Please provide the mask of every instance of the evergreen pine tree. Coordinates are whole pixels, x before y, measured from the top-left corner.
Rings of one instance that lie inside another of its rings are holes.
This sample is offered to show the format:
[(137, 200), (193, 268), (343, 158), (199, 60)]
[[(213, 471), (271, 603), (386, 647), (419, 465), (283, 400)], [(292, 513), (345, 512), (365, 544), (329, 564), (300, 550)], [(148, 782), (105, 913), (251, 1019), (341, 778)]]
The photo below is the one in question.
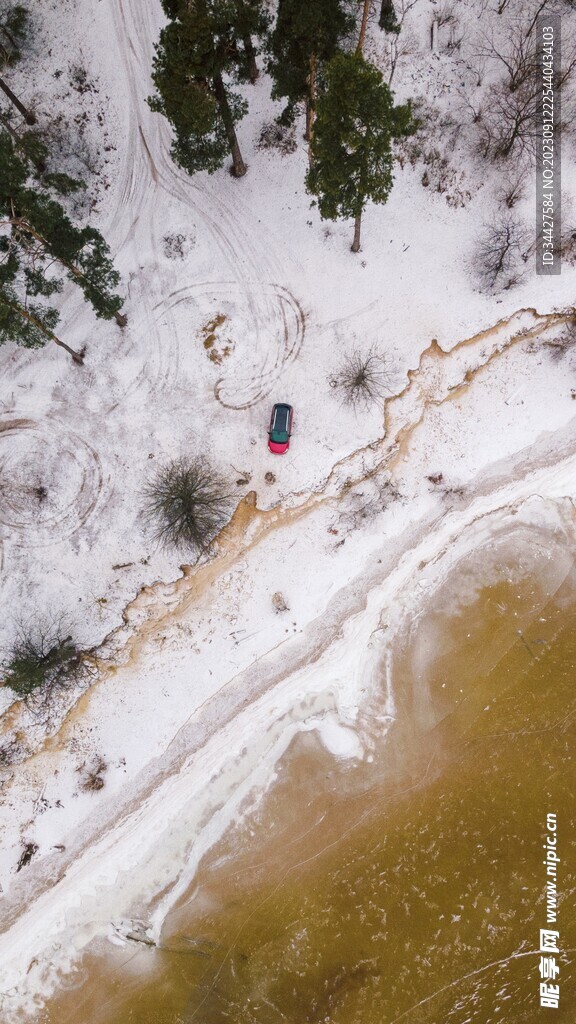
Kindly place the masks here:
[[(10, 7), (0, 15), (0, 62), (3, 66), (12, 64), (19, 60), (21, 56), (20, 48), (26, 40), (29, 28), (29, 15), (27, 9), (23, 6), (18, 4)], [(0, 77), (0, 88), (22, 115), (28, 125), (33, 125), (36, 121), (35, 114), (23, 104), (4, 80)]]
[(287, 124), (293, 120), (295, 104), (304, 100), (306, 104), (306, 140), (311, 141), (315, 107), (316, 85), (320, 66), (334, 55), (341, 40), (354, 28), (355, 20), (345, 0), (279, 0), (277, 21), (270, 39), (271, 58), (268, 67), (274, 83), (272, 93), (273, 98), (286, 98), (288, 102), (282, 117)]
[(247, 103), (224, 82), (225, 75), (237, 82), (255, 79), (257, 72), (253, 36), (261, 35), (267, 27), (268, 20), (261, 0), (195, 0), (194, 4), (185, 0), (162, 0), (163, 9), (171, 20), (161, 32), (153, 65), (153, 80), (158, 93), (148, 101), (151, 109), (164, 115), (172, 125), (176, 136), (171, 151), (174, 161), (190, 174), (202, 169), (212, 173), (223, 165), (228, 150), (233, 158), (232, 172), (237, 178), (247, 173), (234, 128), (247, 111)]
[(16, 153), (13, 141), (7, 132), (0, 131), (0, 280), (0, 342), (12, 340), (26, 347), (38, 347), (51, 339), (71, 353), (77, 362), (82, 359), (53, 333), (59, 317), (56, 310), (40, 301), (38, 297), (48, 298), (62, 289), (63, 281), (53, 270), (58, 266), (79, 286), (98, 317), (106, 319), (115, 318), (121, 326), (126, 322), (119, 311), (123, 301), (113, 291), (120, 279), (109, 257), (109, 250), (101, 234), (90, 226), (80, 228), (74, 225), (54, 194), (65, 196), (82, 187), (82, 183), (62, 174), (45, 174), (40, 181), (34, 178), (29, 165)]
[(265, 36), (269, 28), (270, 18), (261, 0), (236, 0), (234, 7), (233, 31), (236, 39), (240, 41), (242, 48), (238, 51), (239, 55), (240, 76), (247, 79), (253, 84), (258, 77), (259, 72), (256, 60), (257, 52), (254, 42), (254, 38), (259, 39)]
[(20, 48), (25, 41), (29, 30), (29, 12), (22, 4), (16, 4), (9, 7), (0, 14), (0, 54), (3, 60), (10, 62), (20, 58)]
[(382, 0), (379, 21), (379, 27), (386, 32), (396, 34), (400, 33), (400, 25), (397, 19), (393, 0)]
[(35, 129), (25, 129), (21, 126), (16, 126), (13, 118), (8, 111), (0, 110), (0, 123), (12, 137), (15, 147), (25, 160), (30, 161), (34, 166), (37, 174), (44, 175), (47, 168), (48, 147), (43, 140), (39, 131)]
[(355, 230), (352, 251), (357, 252), (360, 247), (361, 216), (367, 202), (385, 203), (392, 188), (392, 141), (416, 130), (409, 104), (394, 106), (392, 94), (378, 69), (366, 62), (362, 55), (338, 53), (326, 66), (326, 89), (318, 99), (316, 127), (312, 143), (313, 163), (306, 177), (307, 190), (316, 196), (321, 217), (326, 219), (355, 218)]

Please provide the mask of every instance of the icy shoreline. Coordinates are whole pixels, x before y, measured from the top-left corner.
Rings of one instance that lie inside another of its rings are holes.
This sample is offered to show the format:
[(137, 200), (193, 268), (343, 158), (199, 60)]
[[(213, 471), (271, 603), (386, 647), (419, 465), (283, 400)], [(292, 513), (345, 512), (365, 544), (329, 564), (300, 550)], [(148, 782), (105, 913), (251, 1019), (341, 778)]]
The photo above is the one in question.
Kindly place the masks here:
[[(156, 767), (157, 786), (148, 797), (131, 805), (116, 824), (68, 864), (64, 877), (41, 895), (38, 891), (29, 905), (0, 939), (5, 1015), (25, 1005), (30, 1013), (58, 982), (61, 970), (70, 969), (79, 952), (97, 935), (117, 935), (112, 924), (120, 919), (143, 915), (143, 908), (160, 891), (168, 889), (149, 920), (150, 935), (157, 939), (164, 918), (180, 894), (190, 886), (198, 860), (236, 818), (241, 801), (253, 788), (264, 790), (274, 774), (274, 765), (298, 728), (329, 728), (328, 747), (339, 730), (355, 729), (364, 755), (370, 750), (369, 733), (362, 729), (362, 705), (374, 696), (373, 670), (381, 661), (401, 622), (409, 614), (410, 598), (420, 603), (423, 591), (434, 589), (466, 551), (477, 550), (492, 534), (523, 523), (537, 531), (544, 527), (568, 532), (573, 526), (571, 502), (559, 501), (571, 487), (576, 471), (576, 455), (537, 469), (519, 479), (472, 498), (465, 509), (450, 511), (434, 529), (434, 519), (418, 527), (419, 543), (413, 536), (394, 568), (384, 562), (359, 600), (364, 607), (340, 618), (340, 628), (316, 660), (273, 685), (213, 733), (194, 754), (184, 755), (195, 724), (189, 723), (175, 742), (182, 758), (179, 768), (163, 777), (160, 760)], [(393, 716), (393, 694), (389, 694), (382, 718), (383, 729)], [(361, 749), (351, 746), (340, 754), (358, 755)]]
[[(123, 331), (93, 319), (69, 291), (63, 294), (62, 329), (71, 344), (88, 347), (85, 368), (70, 367), (59, 351), (0, 350), (0, 456), (18, 481), (39, 463), (55, 470), (47, 517), (6, 515), (0, 523), (2, 607), (23, 615), (53, 607), (74, 613), (82, 644), (99, 646), (101, 676), (45, 737), (45, 727), (16, 704), (3, 717), (4, 736), (22, 733), (32, 754), (7, 771), (0, 810), (2, 913), (0, 1000), (5, 1024), (24, 1005), (32, 1014), (95, 935), (118, 940), (117, 921), (144, 915), (154, 936), (204, 852), (234, 820), (245, 795), (269, 785), (282, 752), (298, 729), (318, 729), (334, 757), (370, 756), (371, 733), (361, 711), (375, 699), (382, 733), (394, 718), (394, 694), (378, 690), (387, 649), (404, 621), (464, 553), (514, 523), (571, 531), (576, 477), (574, 348), (549, 347), (573, 322), (574, 268), (567, 263), (558, 279), (530, 275), (497, 298), (477, 291), (470, 274), (473, 237), (493, 214), (497, 174), (477, 160), (458, 172), (473, 194), (460, 206), (422, 184), (422, 167), (400, 167), (388, 205), (367, 211), (363, 252), (356, 260), (349, 252), (349, 224), (322, 225), (302, 186), (308, 156), (302, 144), (287, 157), (255, 146), (262, 123), (276, 115), (265, 74), (250, 92), (251, 113), (240, 126), (251, 169), (241, 183), (226, 172), (189, 178), (171, 163), (168, 125), (148, 108), (151, 57), (163, 12), (156, 0), (46, 0), (43, 44), (30, 71), (21, 65), (23, 89), (40, 91), (39, 107), (62, 102), (70, 49), (80, 41), (91, 81), (89, 137), (98, 150), (104, 136), (95, 114), (104, 118), (108, 150), (95, 219), (110, 242), (126, 289), (129, 326)], [(161, 461), (201, 449), (210, 452), (238, 490), (238, 511), (212, 562), (177, 570), (180, 556), (157, 550), (141, 526), (138, 496), (150, 470)], [(358, 415), (339, 405), (328, 382), (343, 353), (376, 344), (394, 371), (396, 395)], [(396, 77), (399, 100), (425, 81), (442, 113), (459, 88), (462, 61), (427, 52), (426, 7), (414, 20), (416, 48)], [(265, 449), (269, 403), (282, 397), (296, 404), (296, 429), (289, 455), (279, 464)], [(220, 365), (210, 360), (200, 338), (215, 315), (223, 317), (222, 341), (231, 351)], [(78, 775), (95, 755), (107, 763), (103, 790), (83, 793)], [(173, 260), (166, 243), (172, 232), (185, 237), (186, 258)], [(30, 864), (16, 873), (23, 842), (39, 847)], [(386, 41), (377, 30), (370, 44), (378, 61)], [(277, 614), (270, 598), (281, 589), (288, 608)], [(10, 615), (0, 625), (2, 644), (10, 643)], [(570, 189), (575, 168), (566, 161), (563, 182)]]

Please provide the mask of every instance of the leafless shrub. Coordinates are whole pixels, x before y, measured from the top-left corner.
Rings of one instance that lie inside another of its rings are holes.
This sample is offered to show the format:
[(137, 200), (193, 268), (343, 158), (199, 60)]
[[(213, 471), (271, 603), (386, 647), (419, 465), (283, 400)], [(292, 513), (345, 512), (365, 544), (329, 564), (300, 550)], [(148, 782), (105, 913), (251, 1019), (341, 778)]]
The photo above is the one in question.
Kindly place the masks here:
[(457, 505), (461, 503), (465, 496), (465, 488), (459, 485), (445, 486), (442, 491), (442, 496), (444, 500), (451, 503), (451, 505)]
[(525, 243), (525, 234), (521, 226), (508, 214), (503, 214), (496, 221), (485, 226), (479, 240), (475, 258), (476, 272), (482, 287), (489, 290), (505, 290), (517, 282), (520, 272), (520, 265)]
[(183, 259), (192, 247), (194, 243), (194, 238), (180, 233), (167, 234), (162, 238), (164, 256), (169, 259)]
[(394, 374), (385, 355), (381, 354), (373, 345), (365, 354), (357, 349), (345, 357), (340, 368), (329, 382), (331, 386), (339, 392), (344, 403), (357, 411), (362, 407), (367, 408), (383, 399), (385, 395), (391, 392)]
[(559, 255), (563, 262), (572, 265), (576, 264), (576, 231), (572, 225), (562, 232), (557, 249), (557, 255)]
[(101, 790), (105, 784), (104, 775), (108, 766), (104, 759), (100, 756), (96, 756), (93, 761), (92, 765), (88, 768), (81, 766), (81, 770), (83, 773), (80, 784), (81, 789), (86, 792), (97, 791)]
[(498, 203), (505, 205), (507, 209), (513, 209), (518, 202), (525, 198), (526, 192), (526, 183), (528, 179), (528, 168), (522, 161), (504, 176), (502, 184), (497, 194)]
[(87, 70), (83, 65), (75, 64), (69, 66), (69, 78), (70, 84), (75, 90), (81, 94), (97, 90), (96, 84), (90, 80)]
[(471, 198), (471, 191), (467, 188), (464, 172), (453, 167), (447, 156), (443, 155), (436, 149), (432, 149), (422, 156), (422, 161), (426, 168), (422, 177), (422, 183), (424, 187), (429, 187), (439, 194), (444, 195), (447, 203), (453, 208), (464, 207)]
[(143, 514), (152, 527), (156, 539), (163, 545), (191, 549), (204, 553), (209, 550), (216, 535), (228, 520), (232, 504), (232, 499), (224, 479), (202, 457), (190, 458), (183, 457), (174, 460), (158, 470), (155, 476), (145, 487)]
[(441, 0), (440, 4), (434, 8), (433, 19), (430, 32), (431, 47), (433, 51), (442, 51), (450, 53), (460, 49), (463, 39), (463, 33), (459, 31), (460, 23), (457, 11), (457, 5), (451, 0)]
[(414, 31), (401, 27), (401, 34), (389, 36), (389, 42), (388, 65), (389, 69), (388, 78), (388, 85), (391, 86), (397, 68), (404, 59), (417, 51), (418, 47), (418, 41)]
[(449, 53), (459, 52), (461, 48), (464, 37), (463, 33), (458, 34), (455, 30), (453, 30), (446, 44), (446, 51)]
[(284, 155), (294, 152), (297, 148), (297, 144), (294, 125), (286, 125), (280, 124), (276, 121), (266, 123), (262, 126), (255, 148), (264, 150), (269, 149), (275, 149)]
[(556, 361), (563, 359), (567, 354), (576, 348), (576, 318), (567, 323), (561, 335), (550, 340), (545, 341), (544, 345), (549, 351), (552, 358)]
[(39, 511), (40, 507), (49, 501), (50, 493), (46, 484), (42, 479), (41, 474), (46, 472), (46, 465), (38, 465), (33, 476), (31, 472), (16, 474), (3, 472), (4, 467), (0, 466), (0, 505), (14, 512), (26, 514)]
[[(92, 137), (85, 131), (89, 121), (80, 115), (72, 125), (60, 112), (52, 118), (48, 119), (42, 133), (42, 138), (49, 150), (51, 162), (61, 170), (80, 180), (90, 183), (92, 178), (100, 176), (104, 167), (104, 151), (96, 147)], [(89, 190), (78, 190), (73, 197), (73, 208), (87, 212), (90, 201)]]
[(345, 533), (359, 528), (367, 521), (373, 520), (393, 502), (400, 498), (400, 493), (389, 477), (382, 478), (375, 476), (365, 481), (357, 487), (343, 488), (344, 501), (340, 515), (339, 522)]
[(444, 196), (447, 203), (452, 207), (464, 207), (472, 195), (471, 181), (461, 167), (455, 165), (453, 158), (463, 127), (455, 118), (419, 97), (414, 103), (414, 116), (419, 126), (416, 134), (401, 141), (397, 147), (397, 159), (402, 167), (408, 162), (413, 168), (422, 167), (422, 184)]
[(485, 57), (480, 54), (476, 54), (468, 57), (469, 68), (474, 71), (474, 84), (478, 89), (484, 82), (488, 63)]
[(12, 737), (4, 742), (0, 747), (0, 770), (8, 768), (22, 759), (23, 749), (21, 742), (16, 737)]
[(385, 32), (388, 52), (385, 56), (388, 72), (388, 84), (391, 85), (399, 60), (408, 55), (416, 49), (418, 44), (414, 33), (405, 28), (405, 22), (408, 14), (419, 0), (381, 0), (378, 25)]

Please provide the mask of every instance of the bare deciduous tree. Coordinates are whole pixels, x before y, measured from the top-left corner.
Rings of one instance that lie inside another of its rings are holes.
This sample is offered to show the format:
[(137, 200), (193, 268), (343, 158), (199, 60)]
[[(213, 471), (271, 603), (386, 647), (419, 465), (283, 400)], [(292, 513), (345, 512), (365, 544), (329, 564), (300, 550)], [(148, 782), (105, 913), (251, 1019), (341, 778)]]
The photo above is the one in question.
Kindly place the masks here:
[(483, 109), (477, 120), (481, 152), (484, 157), (495, 160), (508, 158), (512, 153), (534, 153), (540, 107), (541, 90), (535, 83), (529, 81), (512, 94), (505, 83), (499, 83), (490, 89)]
[(505, 290), (517, 282), (526, 238), (524, 230), (509, 214), (502, 214), (496, 221), (485, 226), (479, 240), (475, 256), (476, 272), (483, 288), (490, 290)]
[(513, 93), (538, 73), (539, 63), (536, 39), (531, 38), (524, 19), (514, 18), (503, 32), (500, 23), (480, 35), (475, 56), (496, 62), (506, 70), (506, 83), (509, 90)]
[[(488, 64), (505, 72), (498, 80), (493, 81), (475, 104), (473, 122), (478, 125), (480, 153), (487, 159), (506, 159), (512, 155), (534, 152), (541, 110), (542, 84), (541, 58), (534, 29), (539, 15), (547, 8), (555, 9), (554, 3), (540, 0), (537, 4), (515, 4), (510, 11), (505, 26), (499, 25), (483, 32), (471, 57), (472, 63), (479, 62), (478, 81), (484, 80), (483, 70)], [(557, 86), (568, 108), (573, 95), (576, 72), (576, 33), (568, 21), (563, 30), (561, 65)], [(560, 127), (565, 132), (574, 132), (573, 119), (569, 111)]]
[(394, 373), (388, 363), (386, 356), (380, 353), (374, 345), (365, 353), (357, 349), (345, 357), (339, 369), (330, 381), (330, 386), (340, 392), (344, 404), (349, 405), (356, 411), (362, 407), (366, 408), (378, 401), (391, 392)]
[(232, 502), (225, 481), (203, 458), (183, 458), (174, 460), (158, 470), (155, 476), (145, 487), (143, 514), (152, 526), (156, 539), (167, 546), (192, 548), (199, 552), (205, 552), (209, 550), (216, 535), (229, 519)]

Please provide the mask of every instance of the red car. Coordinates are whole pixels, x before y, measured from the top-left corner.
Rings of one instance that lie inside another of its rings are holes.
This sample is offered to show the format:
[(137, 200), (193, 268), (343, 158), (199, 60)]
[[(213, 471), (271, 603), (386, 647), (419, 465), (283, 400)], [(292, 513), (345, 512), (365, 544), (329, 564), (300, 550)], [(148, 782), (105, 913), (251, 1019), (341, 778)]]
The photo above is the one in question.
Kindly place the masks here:
[(289, 447), (292, 426), (293, 414), (292, 406), (284, 403), (278, 403), (273, 406), (268, 435), (268, 447), (271, 452), (278, 454), (285, 454)]

